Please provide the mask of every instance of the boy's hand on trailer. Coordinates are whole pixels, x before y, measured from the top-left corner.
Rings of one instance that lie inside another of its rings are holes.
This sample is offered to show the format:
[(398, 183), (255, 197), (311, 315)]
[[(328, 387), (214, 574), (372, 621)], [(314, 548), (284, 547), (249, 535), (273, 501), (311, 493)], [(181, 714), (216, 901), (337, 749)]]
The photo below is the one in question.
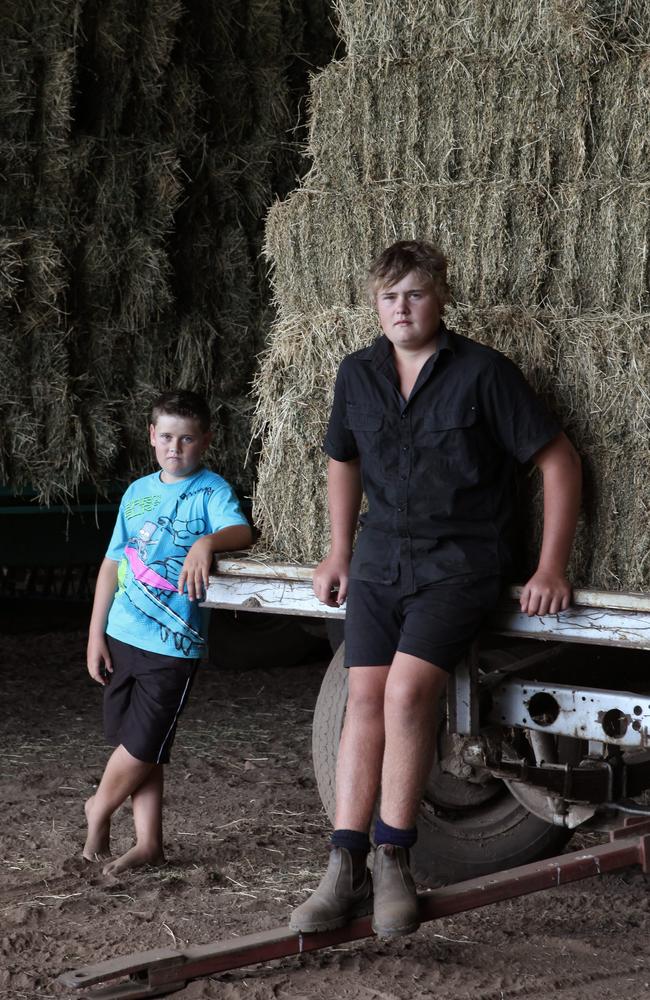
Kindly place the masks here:
[(104, 687), (108, 683), (109, 677), (113, 671), (111, 659), (104, 634), (98, 638), (90, 637), (87, 646), (87, 668), (91, 678)]
[(347, 596), (349, 572), (349, 558), (340, 557), (331, 553), (315, 568), (313, 576), (313, 592), (320, 602), (331, 607), (342, 606)]
[(196, 541), (189, 550), (182, 567), (178, 582), (178, 593), (182, 595), (186, 586), (189, 601), (200, 600), (207, 590), (214, 551), (214, 546), (211, 536), (204, 536)]
[(554, 573), (538, 569), (522, 589), (520, 600), (521, 611), (531, 617), (557, 613), (567, 610), (571, 603), (572, 595), (571, 585), (564, 575), (560, 573)]

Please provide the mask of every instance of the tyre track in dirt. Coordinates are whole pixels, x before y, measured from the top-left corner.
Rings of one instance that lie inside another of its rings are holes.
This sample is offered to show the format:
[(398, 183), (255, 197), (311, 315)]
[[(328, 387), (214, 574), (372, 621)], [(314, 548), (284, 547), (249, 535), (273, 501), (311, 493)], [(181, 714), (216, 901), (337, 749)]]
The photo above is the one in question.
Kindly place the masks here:
[[(546, 1000), (550, 997), (557, 997), (563, 1000), (583, 1000), (587, 996), (591, 1000), (595, 1000), (604, 994), (594, 991), (600, 986), (609, 990), (604, 996), (611, 996), (610, 992), (617, 982), (621, 983), (620, 988), (614, 990), (615, 996), (624, 996), (630, 993), (630, 980), (634, 975), (647, 977), (650, 966), (646, 961), (603, 973), (593, 973), (575, 976), (561, 982), (554, 977), (533, 987), (523, 987), (503, 988), (474, 994), (474, 1000)], [(647, 981), (642, 986), (648, 986)]]

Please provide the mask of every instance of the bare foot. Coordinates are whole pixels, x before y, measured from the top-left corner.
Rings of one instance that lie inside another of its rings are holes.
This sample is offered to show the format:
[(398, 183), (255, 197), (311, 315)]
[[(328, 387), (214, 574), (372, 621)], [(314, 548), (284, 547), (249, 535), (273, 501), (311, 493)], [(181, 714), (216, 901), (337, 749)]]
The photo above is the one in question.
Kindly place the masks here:
[(104, 866), (102, 870), (104, 874), (116, 875), (124, 871), (147, 865), (160, 865), (166, 862), (163, 851), (160, 847), (147, 848), (137, 844), (119, 857)]
[(93, 795), (85, 802), (84, 807), (88, 828), (87, 838), (83, 850), (83, 857), (86, 861), (93, 862), (102, 861), (111, 857), (110, 848), (110, 821), (99, 824), (93, 821)]

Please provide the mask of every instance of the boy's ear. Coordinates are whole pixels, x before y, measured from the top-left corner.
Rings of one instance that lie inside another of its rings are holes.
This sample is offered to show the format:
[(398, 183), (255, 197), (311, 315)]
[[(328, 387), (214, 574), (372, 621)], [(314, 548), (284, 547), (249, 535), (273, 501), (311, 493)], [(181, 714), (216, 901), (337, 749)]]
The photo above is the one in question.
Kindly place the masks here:
[(149, 427), (150, 443), (153, 446), (155, 446), (155, 425), (150, 423)]

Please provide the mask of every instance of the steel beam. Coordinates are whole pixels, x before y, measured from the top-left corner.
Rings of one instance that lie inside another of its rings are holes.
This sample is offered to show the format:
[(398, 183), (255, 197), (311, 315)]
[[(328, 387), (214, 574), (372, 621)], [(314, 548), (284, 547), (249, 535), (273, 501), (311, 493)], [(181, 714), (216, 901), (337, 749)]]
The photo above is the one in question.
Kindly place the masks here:
[(492, 704), (489, 714), (489, 721), (507, 727), (516, 727), (591, 741), (597, 741), (628, 749), (642, 749), (650, 747), (650, 694), (553, 684), (511, 678), (495, 685), (491, 690)]
[[(530, 617), (519, 610), (520, 588), (510, 588), (502, 603), (492, 614), (486, 624), (486, 631), (503, 635), (536, 639), (646, 649), (650, 649), (650, 598), (646, 595), (612, 594), (601, 592), (576, 591), (574, 595), (575, 604), (566, 611), (551, 615)], [(344, 619), (346, 607), (330, 607), (319, 602), (312, 590), (313, 567), (258, 563), (245, 560), (220, 560), (217, 564), (218, 572), (210, 575), (208, 588), (202, 606), (210, 608), (297, 615), (330, 619)]]

